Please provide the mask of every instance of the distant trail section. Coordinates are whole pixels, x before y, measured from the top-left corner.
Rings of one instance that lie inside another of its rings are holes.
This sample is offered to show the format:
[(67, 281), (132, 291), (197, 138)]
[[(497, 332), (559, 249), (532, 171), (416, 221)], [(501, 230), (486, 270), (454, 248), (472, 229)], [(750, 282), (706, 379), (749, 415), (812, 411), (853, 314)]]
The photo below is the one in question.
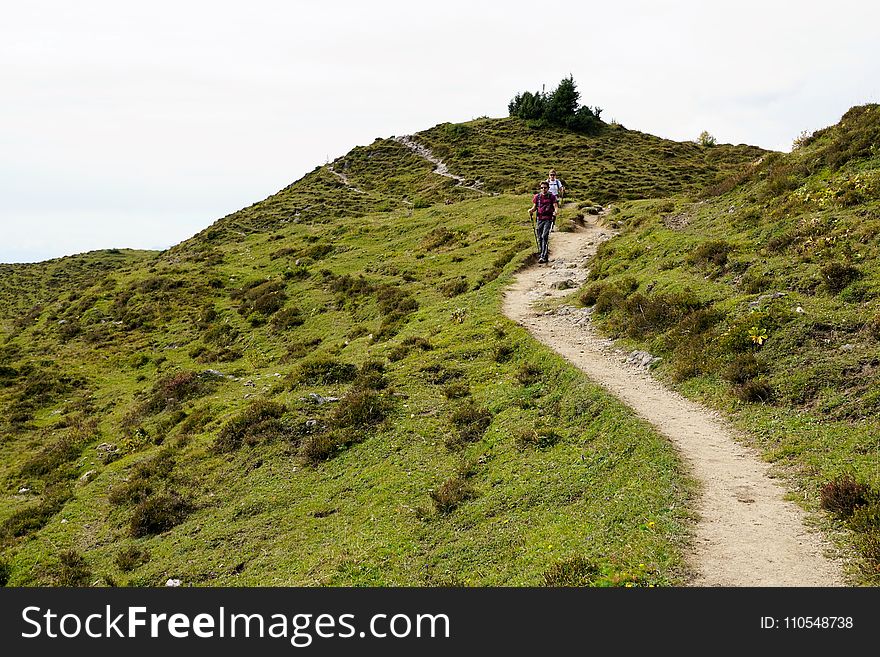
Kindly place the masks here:
[(736, 430), (718, 414), (666, 388), (646, 371), (651, 356), (642, 352), (624, 353), (610, 340), (597, 336), (590, 322), (591, 309), (563, 306), (553, 311), (538, 311), (532, 306), (536, 301), (564, 296), (586, 280), (589, 264), (599, 244), (613, 236), (612, 231), (600, 227), (594, 217), (587, 217), (584, 227), (571, 232), (556, 232), (551, 235), (550, 265), (528, 267), (519, 273), (504, 297), (504, 313), (620, 399), (671, 441), (702, 488), (695, 509), (698, 517), (692, 549), (688, 557), (693, 575), (687, 585), (697, 587), (727, 586), (822, 587), (846, 586), (839, 560), (835, 559), (832, 547), (820, 533), (805, 526), (805, 513), (793, 503), (785, 500), (783, 486), (771, 478), (769, 467), (755, 452), (736, 440)]
[(414, 140), (411, 135), (393, 136), (393, 140), (398, 142), (405, 146), (434, 165), (434, 173), (442, 176), (451, 178), (455, 180), (459, 186), (479, 192), (479, 193), (488, 195), (490, 193), (480, 188), (481, 183), (476, 181), (472, 184), (466, 184), (467, 179), (461, 176), (449, 172), (448, 166), (439, 158), (434, 155), (430, 149)]
[(345, 186), (358, 193), (364, 194), (367, 193), (352, 184), (346, 174), (342, 172), (336, 171), (332, 164), (327, 165), (328, 170), (338, 178)]

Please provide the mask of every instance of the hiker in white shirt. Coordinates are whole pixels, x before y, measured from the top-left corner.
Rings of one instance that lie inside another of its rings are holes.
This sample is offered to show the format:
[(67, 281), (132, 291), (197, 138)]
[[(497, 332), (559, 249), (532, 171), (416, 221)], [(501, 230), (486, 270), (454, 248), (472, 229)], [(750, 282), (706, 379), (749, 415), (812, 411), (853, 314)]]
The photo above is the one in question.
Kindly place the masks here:
[(554, 168), (549, 171), (547, 182), (549, 186), (549, 190), (559, 201), (561, 204), (564, 193), (564, 187), (561, 180), (560, 181)]

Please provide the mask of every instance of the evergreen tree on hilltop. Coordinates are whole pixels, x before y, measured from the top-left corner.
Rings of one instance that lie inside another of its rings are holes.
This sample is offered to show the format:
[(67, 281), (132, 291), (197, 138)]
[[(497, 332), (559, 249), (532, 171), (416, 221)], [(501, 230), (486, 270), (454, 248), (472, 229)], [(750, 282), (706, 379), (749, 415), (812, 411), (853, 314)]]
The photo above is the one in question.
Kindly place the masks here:
[(555, 90), (549, 93), (537, 92), (533, 94), (527, 91), (516, 95), (508, 104), (509, 115), (546, 125), (560, 126), (580, 132), (591, 132), (601, 125), (600, 115), (602, 110), (598, 107), (579, 106), (580, 95), (571, 75), (561, 81)]

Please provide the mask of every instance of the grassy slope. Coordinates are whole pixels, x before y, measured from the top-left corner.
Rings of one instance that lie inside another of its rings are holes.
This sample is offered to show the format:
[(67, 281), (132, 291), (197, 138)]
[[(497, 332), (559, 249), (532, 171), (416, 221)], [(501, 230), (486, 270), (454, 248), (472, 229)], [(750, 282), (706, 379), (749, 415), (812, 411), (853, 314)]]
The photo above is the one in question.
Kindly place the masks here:
[[(669, 584), (685, 577), (680, 553), (688, 533), (688, 481), (670, 447), (647, 426), (500, 315), (500, 292), (531, 251), (529, 227), (520, 219), (529, 199), (485, 173), (492, 197), (456, 187), (395, 141), (378, 140), (334, 163), (362, 192), (347, 188), (324, 166), (268, 199), (218, 221), (191, 240), (160, 254), (142, 254), (94, 280), (57, 281), (48, 296), (2, 287), (16, 313), (2, 320), (7, 339), (0, 350), (0, 401), (5, 409), (0, 474), (7, 487), (0, 501), (4, 560), (11, 584), (103, 583), (157, 585), (174, 576), (193, 584), (541, 584), (549, 571), (555, 582)], [(663, 190), (690, 191), (716, 179), (702, 152), (681, 145), (681, 157), (649, 151), (642, 158), (665, 180)], [(374, 360), (384, 365), (387, 386), (323, 382), (303, 369), (319, 356), (359, 366)], [(482, 120), (465, 125), (473, 152), (485, 149), (484, 129), (516, 151), (524, 129), (518, 122)], [(216, 448), (243, 412), (260, 413), (259, 399), (283, 404), (273, 417), (262, 416), (240, 445), (224, 451)], [(492, 418), (485, 433), (457, 445), (456, 411), (469, 403)], [(504, 157), (482, 171), (512, 171), (524, 180), (546, 164), (525, 154), (513, 164)], [(640, 169), (613, 176), (620, 195), (634, 198), (646, 192)], [(175, 526), (134, 537), (131, 519), (144, 516), (152, 503), (155, 519)], [(637, 153), (647, 136), (609, 128), (607, 150), (631, 137), (630, 152)], [(444, 512), (430, 496), (459, 487), (458, 507)], [(753, 160), (754, 150), (718, 147), (734, 165)], [(574, 154), (604, 137), (562, 136)], [(46, 280), (54, 265), (27, 266), (30, 280)], [(91, 254), (76, 268), (94, 272), (105, 254)], [(316, 406), (309, 393), (342, 397), (340, 401)], [(111, 458), (95, 448), (106, 442), (119, 448)], [(408, 204), (388, 190), (410, 189)], [(386, 408), (384, 421), (369, 416), (372, 408)], [(457, 203), (429, 205), (449, 197)]]
[[(823, 487), (848, 475), (869, 488), (868, 499), (880, 489), (878, 464), (880, 391), (880, 251), (876, 237), (880, 229), (880, 107), (871, 105), (851, 109), (838, 125), (819, 131), (789, 155), (774, 154), (713, 190), (716, 195), (699, 200), (683, 196), (619, 204), (610, 218), (623, 234), (602, 248), (589, 283), (579, 294), (586, 304), (597, 303), (601, 325), (634, 347), (647, 348), (664, 358), (657, 372), (685, 392), (730, 412), (765, 456), (789, 476), (796, 499), (811, 510), (819, 507)], [(880, 516), (875, 502), (847, 521), (845, 513), (833, 523), (845, 544), (860, 548), (863, 581), (876, 584), (880, 557)]]

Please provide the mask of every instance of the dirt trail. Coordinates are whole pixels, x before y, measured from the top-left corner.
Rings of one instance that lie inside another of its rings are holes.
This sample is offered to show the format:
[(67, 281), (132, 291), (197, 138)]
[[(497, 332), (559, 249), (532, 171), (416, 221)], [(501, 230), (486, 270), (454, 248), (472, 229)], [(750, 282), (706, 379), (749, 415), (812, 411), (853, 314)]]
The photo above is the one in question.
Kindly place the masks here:
[(695, 575), (690, 586), (846, 586), (840, 565), (829, 557), (833, 549), (820, 533), (805, 526), (803, 510), (783, 498), (784, 488), (769, 476), (769, 467), (751, 450), (734, 440), (735, 430), (716, 413), (662, 386), (644, 369), (648, 354), (626, 354), (592, 332), (589, 320), (590, 310), (565, 306), (552, 313), (537, 311), (531, 306), (535, 301), (562, 296), (584, 281), (589, 270), (585, 267), (600, 243), (613, 235), (611, 230), (600, 228), (594, 220), (574, 232), (552, 232), (550, 265), (533, 266), (522, 271), (504, 298), (504, 313), (609, 390), (666, 436), (676, 447), (702, 488), (695, 510), (699, 514), (690, 562)]
[(422, 144), (414, 140), (411, 135), (393, 136), (394, 140), (408, 148), (418, 155), (434, 165), (433, 173), (446, 177), (454, 179), (459, 186), (487, 195), (490, 193), (480, 188), (483, 183), (477, 180), (472, 184), (466, 184), (467, 180), (463, 177), (450, 172), (447, 165), (439, 158), (435, 156), (431, 150)]

